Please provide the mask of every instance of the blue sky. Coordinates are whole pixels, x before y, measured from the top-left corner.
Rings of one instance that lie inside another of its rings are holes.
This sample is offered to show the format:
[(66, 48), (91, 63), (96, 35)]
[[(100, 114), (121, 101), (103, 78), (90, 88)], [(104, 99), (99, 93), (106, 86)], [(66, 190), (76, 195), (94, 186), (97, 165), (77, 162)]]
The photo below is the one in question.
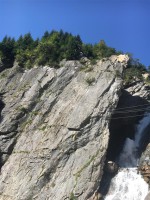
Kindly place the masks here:
[(58, 30), (62, 29), (73, 34), (79, 34), (84, 42), (89, 43), (96, 43), (103, 39), (104, 39), (107, 45), (126, 52), (131, 52), (135, 58), (139, 58), (141, 62), (147, 66), (150, 65), (150, 0), (0, 0), (0, 41), (6, 35), (17, 38), (22, 34), (30, 32), (34, 38), (41, 37), (46, 30), (50, 31), (53, 29)]

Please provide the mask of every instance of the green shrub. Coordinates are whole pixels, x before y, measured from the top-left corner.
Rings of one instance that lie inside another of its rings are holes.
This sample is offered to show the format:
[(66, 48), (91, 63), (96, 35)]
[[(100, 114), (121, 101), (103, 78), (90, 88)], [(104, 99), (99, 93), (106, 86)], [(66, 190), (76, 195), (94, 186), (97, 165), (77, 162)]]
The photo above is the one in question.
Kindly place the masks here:
[(146, 84), (149, 85), (150, 85), (150, 77), (147, 77), (145, 81)]
[(133, 82), (134, 81), (139, 80), (143, 80), (142, 73), (143, 72), (139, 69), (135, 67), (129, 67), (131, 68), (127, 68), (125, 71), (124, 77), (124, 81), (125, 85), (127, 85)]
[(87, 76), (86, 81), (88, 84), (89, 85), (91, 85), (94, 81), (95, 83), (95, 78), (93, 77), (88, 77)]
[(77, 196), (76, 198), (73, 192), (71, 192), (69, 200), (77, 200)]
[(118, 70), (116, 70), (115, 73), (115, 77), (120, 78), (122, 77), (122, 75), (120, 71)]
[(96, 65), (97, 61), (96, 59), (92, 59), (91, 61), (91, 65)]

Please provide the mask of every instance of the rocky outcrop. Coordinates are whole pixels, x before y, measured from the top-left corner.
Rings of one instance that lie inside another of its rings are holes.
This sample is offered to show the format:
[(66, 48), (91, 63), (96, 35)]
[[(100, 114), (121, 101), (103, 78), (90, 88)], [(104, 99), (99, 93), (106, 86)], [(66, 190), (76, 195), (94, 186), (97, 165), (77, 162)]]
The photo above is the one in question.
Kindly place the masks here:
[(126, 56), (121, 60), (116, 56), (99, 62), (95, 65), (85, 70), (84, 66), (77, 61), (68, 61), (63, 63), (63, 67), (56, 69), (45, 67), (32, 68), (31, 70), (24, 71), (17, 65), (0, 73), (0, 93), (2, 97), (1, 101), (4, 106), (1, 112), (0, 135), (0, 163), (1, 167), (0, 182), (0, 200), (27, 200), (31, 199), (40, 200), (64, 200), (71, 199), (86, 200), (91, 198), (97, 192), (102, 175), (104, 162), (109, 138), (109, 123), (111, 115), (118, 102), (119, 97), (122, 84), (122, 75), (123, 69), (127, 64), (128, 60)]
[(108, 173), (115, 175), (118, 171), (119, 167), (118, 166), (115, 162), (111, 161), (110, 161), (106, 162), (106, 164), (104, 170)]
[[(143, 176), (144, 180), (149, 184), (150, 187), (150, 136), (149, 132), (150, 128), (150, 124), (145, 130), (145, 134), (144, 132), (143, 137), (141, 144), (141, 157), (139, 163), (139, 170)], [(143, 99), (143, 100), (147, 100), (145, 102), (145, 108), (143, 107), (141, 107), (145, 109), (139, 113), (141, 115), (142, 112), (150, 112), (150, 86), (143, 82), (140, 82), (128, 88), (128, 92), (134, 96), (137, 96)], [(139, 106), (138, 109), (141, 109)]]
[(150, 184), (150, 166), (149, 165), (144, 165), (146, 166), (142, 166), (140, 169), (140, 171), (143, 176), (145, 181), (149, 184)]
[[(111, 165), (114, 166), (117, 161), (121, 151), (122, 151), (126, 138), (134, 139), (135, 134), (136, 130), (136, 126), (143, 117), (146, 111), (149, 112), (150, 100), (149, 86), (141, 81), (132, 83), (129, 87), (123, 87), (119, 101), (117, 106), (112, 115), (109, 127), (110, 133), (110, 138), (107, 153), (107, 158), (104, 169), (104, 173), (100, 185), (99, 191), (104, 197), (108, 193), (111, 181), (117, 171), (117, 165), (116, 170), (112, 170), (114, 173), (111, 173), (111, 169), (116, 169), (111, 167)], [(150, 128), (150, 124), (144, 131), (143, 137), (141, 143), (141, 149), (138, 148), (136, 153), (139, 158), (140, 156), (139, 169), (140, 173), (144, 176), (145, 181), (149, 182), (149, 169), (148, 165), (150, 164), (149, 144), (150, 138), (149, 132)], [(108, 165), (109, 163), (110, 161), (110, 165)]]
[(126, 91), (130, 93), (132, 96), (137, 97), (143, 98), (143, 100), (147, 100), (150, 101), (150, 86), (146, 84), (146, 83), (142, 81), (137, 81), (139, 82), (132, 83), (132, 85), (130, 85), (130, 86), (126, 88)]
[[(145, 111), (150, 112), (150, 86), (145, 83), (141, 81), (138, 81), (133, 83), (129, 86), (122, 90), (122, 94), (119, 100), (118, 107), (117, 105), (118, 113), (116, 110), (112, 118), (117, 118), (117, 122), (114, 121), (116, 120), (112, 120), (110, 124), (110, 132), (112, 132), (112, 138), (114, 138), (109, 141), (112, 143), (112, 147), (110, 143), (109, 151), (110, 151), (109, 156), (108, 154), (109, 159), (116, 158), (115, 156), (120, 153), (121, 148), (125, 138), (128, 137), (132, 139), (134, 136), (136, 126), (135, 126), (144, 115)], [(139, 165), (139, 169), (143, 175), (145, 180), (149, 183), (149, 178), (148, 171), (150, 164), (150, 153), (149, 155), (150, 149), (150, 137), (149, 132), (150, 126), (148, 126), (145, 130), (141, 144), (141, 148), (139, 153), (142, 154), (140, 160)], [(121, 108), (126, 108), (122, 110), (118, 110)], [(117, 146), (115, 141), (118, 141)], [(116, 152), (115, 149), (115, 145), (116, 147)], [(120, 132), (122, 133), (120, 136)], [(114, 137), (113, 135), (114, 132)], [(111, 150), (113, 149), (114, 151)]]
[(140, 159), (139, 170), (143, 176), (145, 181), (149, 184), (150, 187), (150, 141), (147, 141), (148, 145), (147, 145), (145, 150), (144, 150)]
[(109, 128), (110, 130), (110, 138), (108, 152), (107, 156), (109, 161), (110, 160), (115, 161), (116, 159), (119, 155), (123, 147), (124, 142), (127, 137), (133, 140), (136, 129), (135, 125), (139, 123), (139, 120), (143, 117), (146, 110), (149, 110), (149, 102), (150, 98), (149, 87), (143, 82), (136, 82), (131, 85), (127, 87), (122, 89), (121, 94), (116, 110), (114, 110), (110, 124)]

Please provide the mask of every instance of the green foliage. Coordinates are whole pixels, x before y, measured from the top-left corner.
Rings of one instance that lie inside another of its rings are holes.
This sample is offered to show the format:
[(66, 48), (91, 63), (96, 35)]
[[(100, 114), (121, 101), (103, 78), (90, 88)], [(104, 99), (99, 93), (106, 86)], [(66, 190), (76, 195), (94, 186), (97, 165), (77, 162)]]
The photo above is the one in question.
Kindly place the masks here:
[(82, 47), (83, 55), (88, 58), (91, 59), (95, 58), (94, 57), (93, 46), (90, 44), (83, 44)]
[(115, 70), (115, 76), (118, 78), (122, 78), (122, 75), (119, 70)]
[(92, 84), (95, 80), (95, 78), (93, 77), (88, 77), (87, 76), (86, 81), (88, 85), (92, 85)]
[(28, 113), (28, 110), (24, 107), (20, 106), (22, 107), (19, 107), (19, 110), (24, 113), (26, 113), (24, 114)]
[(85, 67), (87, 68), (83, 71), (88, 72), (89, 72), (93, 71), (93, 67), (91, 66), (87, 66), (89, 67)]
[[(54, 31), (54, 30), (50, 32), (46, 31), (41, 39), (33, 39), (30, 33), (25, 34), (24, 36), (20, 36), (16, 42), (14, 38), (7, 37), (6, 35), (0, 44), (0, 59), (2, 63), (1, 71), (6, 68), (12, 67), (15, 60), (16, 60), (23, 70), (25, 68), (30, 69), (35, 65), (39, 66), (43, 66), (45, 65), (56, 68), (60, 68), (59, 62), (64, 59), (69, 60), (81, 60), (81, 64), (85, 65), (82, 70), (88, 72), (93, 69), (86, 66), (86, 62), (82, 61), (82, 57), (86, 57), (91, 60), (91, 65), (95, 65), (98, 59), (106, 58), (112, 55), (117, 55), (123, 52), (117, 52), (114, 48), (108, 47), (103, 39), (97, 44), (94, 45), (90, 44), (84, 44), (81, 39), (79, 35), (75, 36), (71, 34), (66, 32), (61, 31)], [(128, 67), (125, 72), (125, 83), (128, 84), (134, 80), (135, 78), (142, 79), (141, 73), (146, 70), (144, 66), (137, 61), (136, 64), (129, 63)], [(95, 81), (94, 78), (89, 78), (85, 81), (90, 85)], [(116, 73), (116, 76), (119, 76), (119, 73)], [(129, 53), (130, 57), (133, 56)], [(148, 69), (150, 72), (150, 67)]]
[(29, 68), (33, 67), (37, 54), (36, 56), (36, 52), (35, 50), (38, 45), (39, 42), (38, 39), (34, 41), (30, 33), (26, 34), (24, 36), (20, 36), (18, 40), (16, 42), (16, 61), (18, 62), (20, 66), (25, 68)]
[(6, 71), (2, 72), (0, 75), (0, 79), (2, 79), (7, 77), (7, 75)]
[(14, 38), (12, 38), (5, 36), (1, 43), (0, 44), (0, 54), (1, 60), (3, 64), (6, 67), (4, 68), (9, 68), (13, 66), (13, 64), (15, 57), (15, 42)]
[(38, 65), (46, 65), (51, 66), (54, 62), (58, 62), (59, 56), (59, 33), (57, 32), (55, 32), (49, 36), (48, 35), (43, 37), (41, 41), (39, 43), (36, 49), (35, 50), (36, 54), (36, 58), (35, 63)]
[(145, 81), (146, 84), (150, 86), (150, 77), (147, 77)]
[(147, 70), (145, 66), (139, 62), (139, 59), (133, 59), (132, 55), (131, 53), (127, 53), (130, 58), (130, 62), (129, 60), (128, 65), (126, 69), (125, 68), (124, 79), (124, 84), (127, 85), (128, 85), (136, 81), (143, 81), (143, 78), (142, 73), (143, 75), (146, 71), (147, 73)]
[(116, 50), (113, 48), (107, 46), (104, 40), (101, 40), (100, 42), (93, 47), (93, 53), (95, 58), (97, 58), (101, 59), (107, 57), (111, 57), (109, 56), (113, 55), (117, 54)]
[(74, 194), (75, 193), (71, 192), (69, 200), (77, 200), (77, 199)]
[(68, 41), (67, 47), (66, 58), (68, 60), (79, 60), (81, 58), (82, 50), (82, 42), (80, 37), (79, 35), (74, 37), (72, 36), (70, 37)]
[(127, 85), (135, 81), (139, 80), (143, 80), (142, 74), (142, 70), (136, 67), (129, 67), (131, 68), (127, 68), (125, 71), (124, 77), (124, 81), (125, 85)]
[(37, 59), (36, 57), (35, 63), (38, 65), (45, 65), (52, 66), (57, 68), (59, 67), (58, 63), (63, 59), (72, 60), (78, 60), (80, 57), (80, 53), (82, 50), (82, 42), (80, 38), (80, 36), (72, 36), (71, 34), (65, 33), (61, 30), (60, 32), (52, 31), (51, 33), (45, 32), (44, 35), (35, 50)]
[(91, 65), (96, 65), (97, 62), (96, 59), (91, 59)]
[(108, 47), (102, 39), (100, 43), (93, 46), (92, 44), (83, 44), (83, 43), (79, 35), (75, 36), (71, 34), (66, 32), (61, 31), (54, 31), (54, 30), (50, 32), (46, 31), (40, 40), (38, 39), (34, 40), (29, 32), (23, 36), (20, 36), (17, 41), (12, 38), (6, 36), (0, 44), (0, 56), (3, 63), (5, 67), (12, 67), (15, 59), (19, 64), (23, 68), (30, 68), (36, 65), (45, 65), (57, 68), (59, 67), (59, 62), (64, 59), (69, 60), (78, 60), (83, 57), (87, 57), (88, 59), (93, 60), (90, 62), (96, 63), (96, 59), (100, 59), (104, 57), (107, 57), (111, 55), (116, 53), (115, 49)]

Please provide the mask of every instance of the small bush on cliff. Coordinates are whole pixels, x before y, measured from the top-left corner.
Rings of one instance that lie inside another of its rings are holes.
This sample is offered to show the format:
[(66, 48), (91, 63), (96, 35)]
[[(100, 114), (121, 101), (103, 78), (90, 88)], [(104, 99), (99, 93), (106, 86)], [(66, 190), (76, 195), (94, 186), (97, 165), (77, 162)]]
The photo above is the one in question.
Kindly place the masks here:
[(71, 192), (69, 200), (77, 200), (77, 199), (74, 194), (75, 193)]
[(146, 84), (149, 85), (150, 85), (150, 77), (147, 77), (145, 81)]
[(87, 77), (86, 80), (86, 82), (89, 86), (93, 84), (92, 83), (96, 82), (95, 81), (95, 78), (93, 77)]
[[(146, 72), (146, 67), (137, 61), (133, 62), (135, 63), (129, 62), (129, 63), (126, 70), (125, 69), (124, 77), (124, 81), (125, 85), (129, 85), (129, 84), (134, 82), (137, 81), (142, 81), (143, 79), (142, 74)], [(131, 60), (133, 60), (132, 57)]]

